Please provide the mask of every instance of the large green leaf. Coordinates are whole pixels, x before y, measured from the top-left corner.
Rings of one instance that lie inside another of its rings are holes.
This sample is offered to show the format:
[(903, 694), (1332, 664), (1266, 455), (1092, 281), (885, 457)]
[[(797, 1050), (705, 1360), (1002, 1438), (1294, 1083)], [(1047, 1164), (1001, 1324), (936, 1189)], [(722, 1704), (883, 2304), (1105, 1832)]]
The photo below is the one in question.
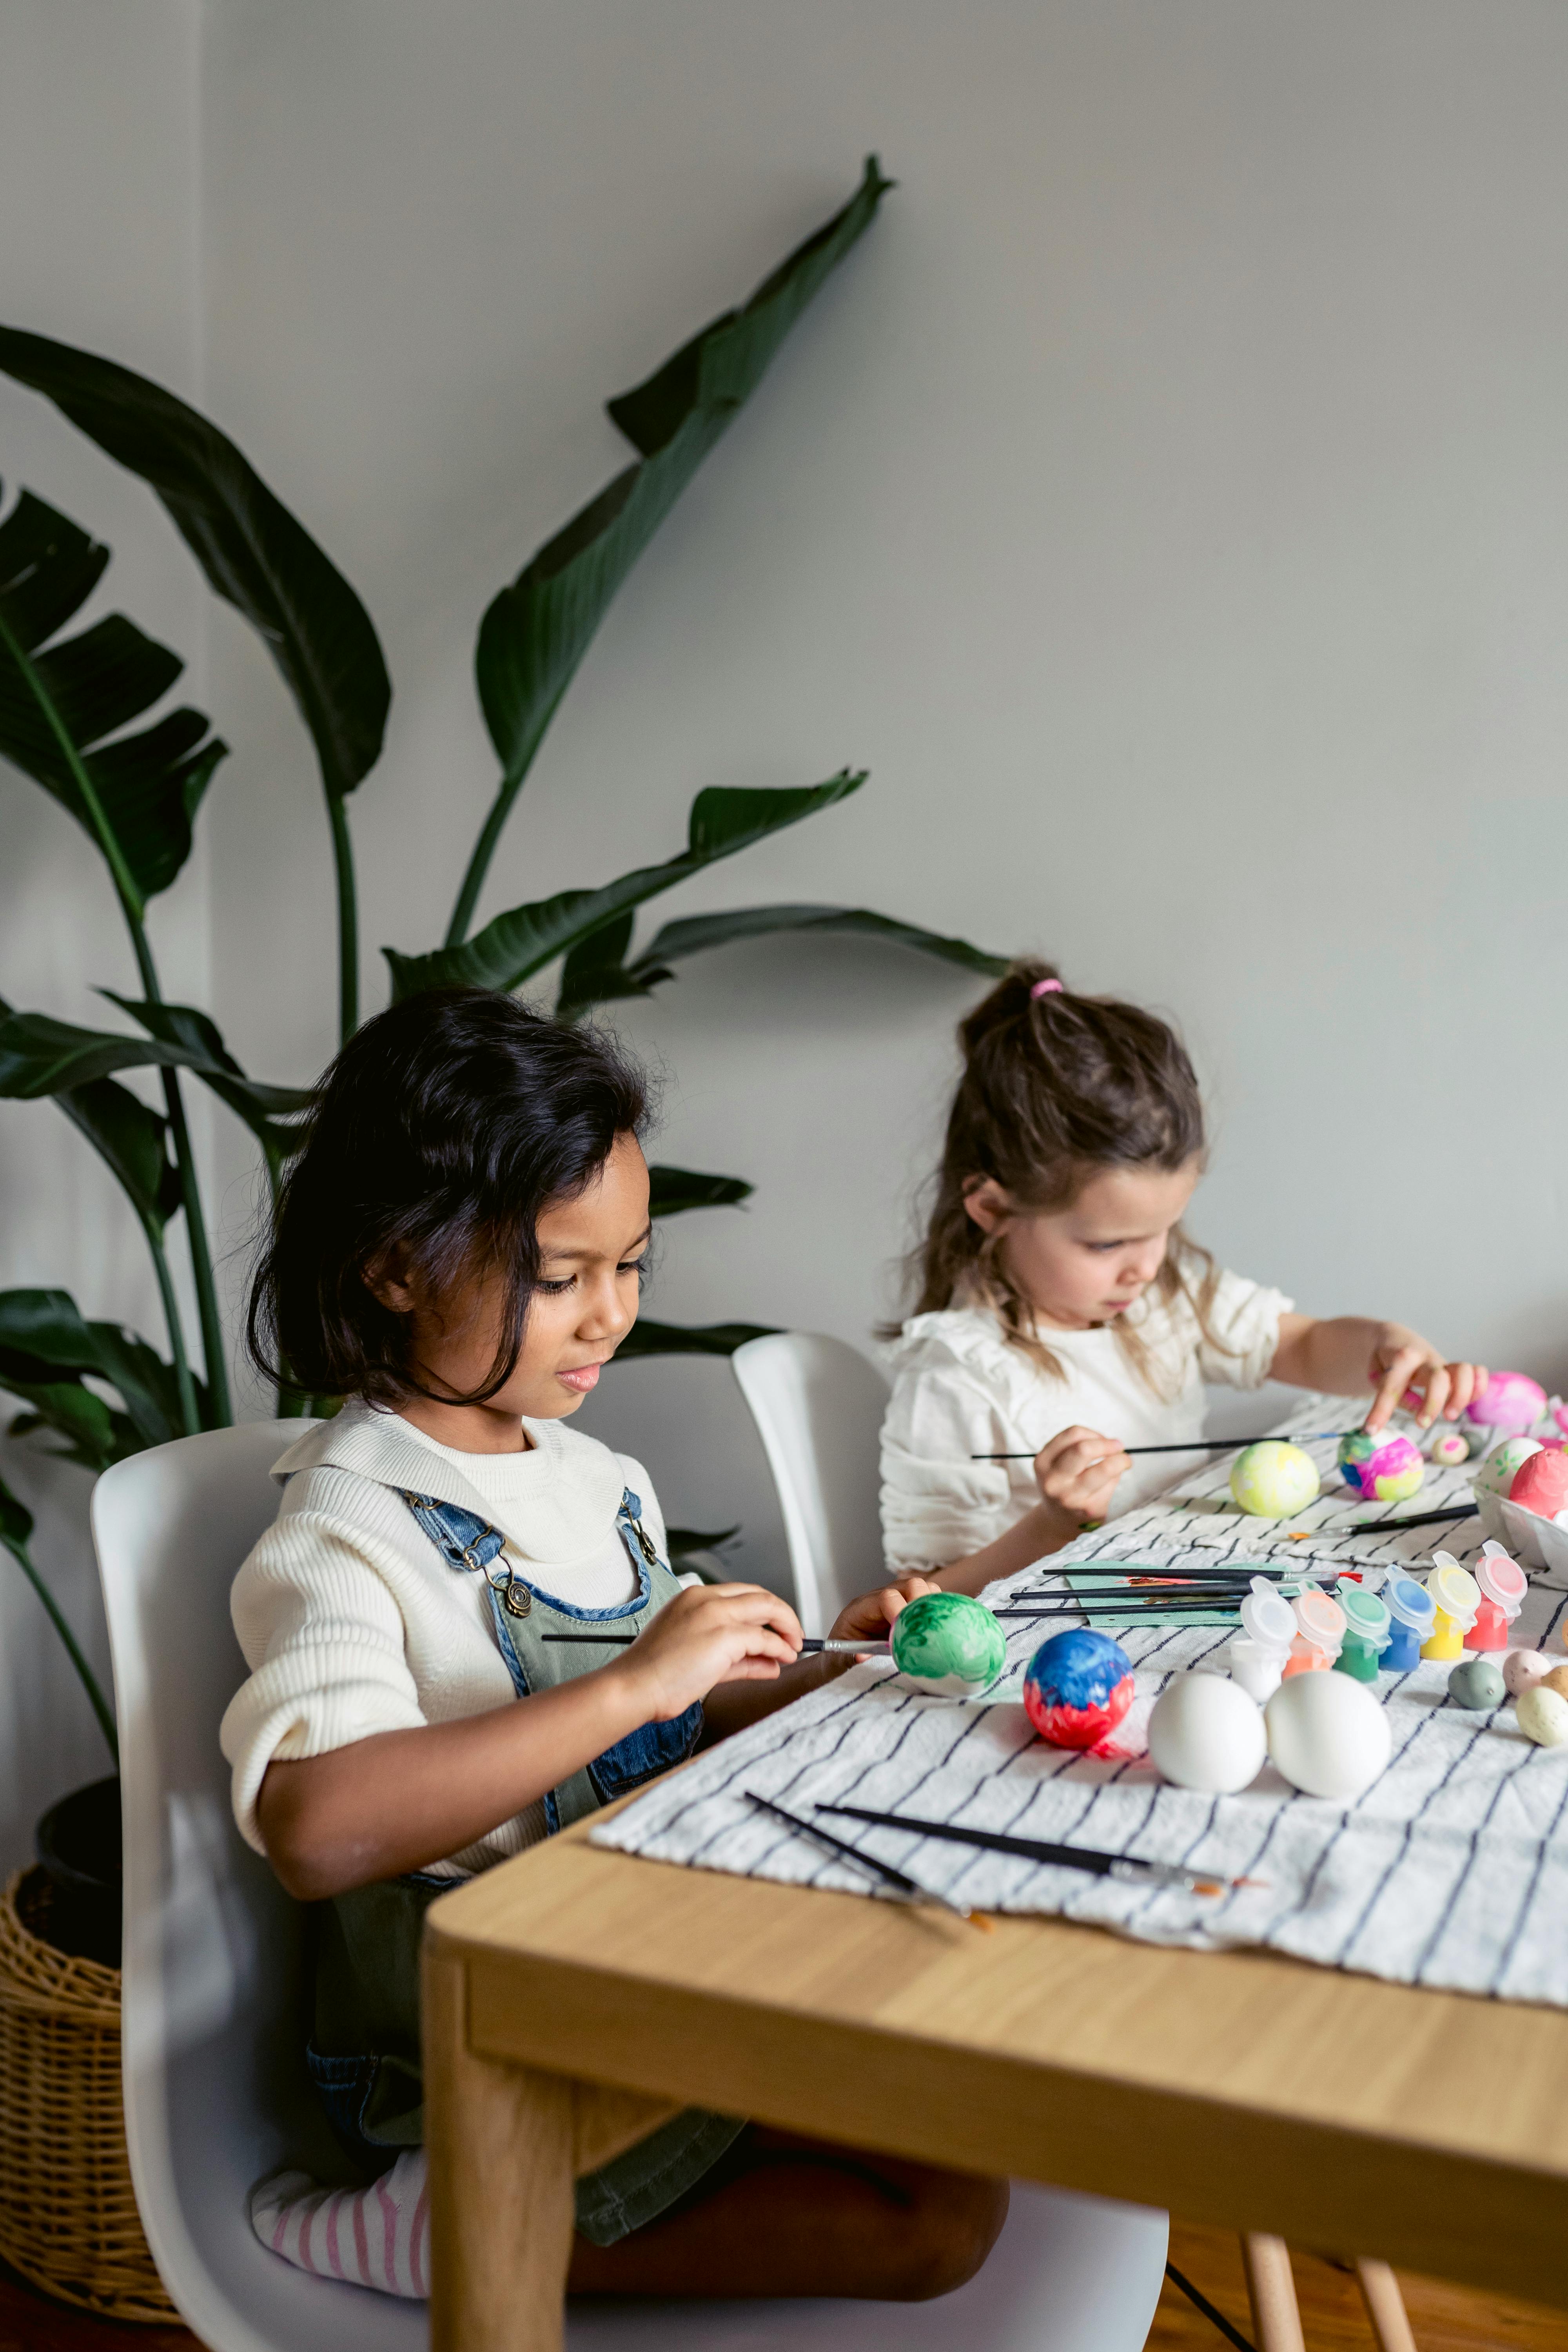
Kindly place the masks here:
[(31, 1558), (29, 1541), (34, 1524), (31, 1515), (16, 1496), (0, 1479), (0, 1543), (8, 1550), (37, 1594), (69, 1656), (95, 1713), (115, 1762), (120, 1759), (112, 1711), (68, 1624)]
[(116, 362), (33, 333), (0, 327), (0, 370), (47, 397), (108, 455), (148, 483), (163, 502), (218, 594), (237, 607), (256, 627), (293, 694), (310, 731), (329, 796), (338, 798), (353, 790), (379, 757), (391, 695), (384, 660), (370, 618), (352, 587), (226, 436), (185, 403)]
[(903, 947), (988, 976), (1000, 976), (1008, 967), (1008, 960), (978, 948), (962, 938), (937, 934), (868, 909), (810, 904), (787, 904), (726, 910), (677, 920), (662, 927), (646, 949), (627, 960), (632, 917), (584, 940), (564, 966), (557, 1015), (570, 1019), (595, 1003), (649, 994), (656, 985), (673, 977), (672, 965), (686, 957), (742, 940), (775, 934), (836, 934), (865, 937)]
[[(19, 1289), (0, 1293), (0, 1385), (28, 1404), (37, 1422), (66, 1438), (70, 1455), (95, 1471), (147, 1445), (164, 1443), (183, 1433), (184, 1426), (174, 1371), (144, 1340), (115, 1323), (85, 1320), (68, 1294), (61, 1291)], [(114, 1386), (125, 1409), (118, 1413), (84, 1382), (90, 1376)]]
[(764, 789), (710, 788), (699, 793), (690, 809), (688, 850), (662, 865), (634, 871), (596, 890), (570, 890), (513, 909), (495, 919), (470, 941), (416, 958), (384, 950), (391, 968), (395, 1002), (442, 985), (470, 985), (505, 992), (637, 906), (683, 881), (705, 867), (846, 798), (865, 782), (865, 772), (843, 771), (821, 785), (806, 788)]
[(650, 1190), (650, 1213), (653, 1217), (668, 1217), (696, 1209), (741, 1203), (753, 1193), (753, 1185), (742, 1179), (657, 1164), (649, 1166)]
[(193, 816), (213, 772), (226, 751), (202, 713), (185, 706), (168, 713), (137, 735), (121, 732), (162, 698), (184, 669), (178, 656), (142, 635), (123, 614), (112, 614), (68, 639), (52, 643), (58, 630), (80, 610), (108, 561), (108, 551), (68, 520), (25, 491), (0, 527), (0, 752), (49, 791), (95, 840), (136, 912), (174, 880), (191, 851)]
[(296, 1130), (279, 1123), (305, 1110), (312, 1098), (309, 1091), (271, 1086), (249, 1079), (227, 1052), (215, 1024), (195, 1008), (140, 1003), (102, 992), (147, 1027), (147, 1036), (89, 1031), (37, 1013), (12, 1013), (0, 1021), (0, 1097), (28, 1099), (79, 1092), (116, 1071), (139, 1066), (190, 1067), (201, 1076), (273, 1151), (285, 1155), (297, 1145)]
[(495, 842), (558, 704), (620, 584), (702, 461), (755, 388), (791, 327), (828, 275), (868, 226), (888, 187), (873, 156), (855, 196), (760, 286), (742, 310), (726, 312), (694, 337), (639, 386), (608, 403), (608, 414), (641, 456), (563, 528), (493, 601), (481, 624), (476, 652), (478, 694), (503, 772), (498, 793), (468, 868), (447, 935), (449, 947), (464, 938)]
[(92, 1142), (140, 1213), (159, 1234), (181, 1205), (181, 1179), (168, 1150), (168, 1122), (113, 1078), (105, 1076), (77, 1088), (66, 1088), (55, 1097), (58, 1106)]
[(311, 1090), (279, 1087), (249, 1079), (226, 1048), (216, 1024), (197, 1008), (127, 1000), (108, 990), (100, 992), (143, 1025), (153, 1039), (182, 1054), (185, 1062), (259, 1139), (270, 1158), (289, 1157), (302, 1141), (302, 1128), (279, 1124), (280, 1120), (297, 1120), (314, 1100)]
[(640, 1318), (616, 1349), (616, 1361), (660, 1354), (694, 1354), (728, 1357), (748, 1340), (771, 1334), (776, 1328), (740, 1322), (697, 1327), (683, 1327)]

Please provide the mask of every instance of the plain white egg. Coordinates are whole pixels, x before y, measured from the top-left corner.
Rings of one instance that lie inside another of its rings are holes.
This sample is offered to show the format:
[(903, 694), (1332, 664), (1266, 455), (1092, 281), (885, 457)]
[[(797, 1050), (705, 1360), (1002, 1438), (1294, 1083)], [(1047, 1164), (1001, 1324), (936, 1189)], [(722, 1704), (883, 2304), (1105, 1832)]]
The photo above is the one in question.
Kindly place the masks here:
[(1191, 1672), (1176, 1675), (1157, 1701), (1149, 1718), (1148, 1741), (1151, 1757), (1165, 1779), (1179, 1787), (1213, 1793), (1235, 1792), (1247, 1786), (1261, 1769), (1267, 1750), (1264, 1717), (1258, 1704), (1236, 1682), (1212, 1674)]
[(1265, 1708), (1268, 1752), (1279, 1771), (1298, 1790), (1315, 1796), (1343, 1801), (1359, 1796), (1386, 1769), (1392, 1751), (1392, 1736), (1386, 1710), (1368, 1688), (1346, 1675), (1328, 1670), (1303, 1672), (1283, 1682)]

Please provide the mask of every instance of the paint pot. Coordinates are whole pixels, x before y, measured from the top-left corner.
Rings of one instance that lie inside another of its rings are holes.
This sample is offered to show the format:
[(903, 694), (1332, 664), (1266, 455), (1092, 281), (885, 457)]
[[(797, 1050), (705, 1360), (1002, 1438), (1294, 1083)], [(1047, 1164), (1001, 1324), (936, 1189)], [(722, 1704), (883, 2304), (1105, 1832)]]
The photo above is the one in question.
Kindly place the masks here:
[(1524, 1572), (1500, 1544), (1488, 1539), (1473, 1572), (1482, 1598), (1474, 1621), (1464, 1638), (1465, 1649), (1479, 1652), (1506, 1651), (1510, 1644), (1510, 1628), (1521, 1611), (1529, 1585)]
[(1294, 1611), (1269, 1579), (1256, 1575), (1238, 1612), (1244, 1631), (1230, 1643), (1227, 1658), (1231, 1677), (1260, 1706), (1279, 1686), (1298, 1630)]
[(1421, 1647), (1421, 1657), (1426, 1661), (1456, 1662), (1464, 1654), (1464, 1637), (1480, 1607), (1481, 1594), (1474, 1578), (1451, 1556), (1440, 1550), (1434, 1555), (1435, 1566), (1427, 1586), (1436, 1612), (1432, 1635)]
[(1507, 1694), (1502, 1674), (1489, 1657), (1472, 1656), (1464, 1659), (1454, 1668), (1448, 1678), (1447, 1690), (1450, 1700), (1461, 1708), (1473, 1711), (1490, 1711), (1502, 1705)]
[(1383, 1671), (1407, 1672), (1419, 1663), (1422, 1643), (1432, 1635), (1436, 1621), (1436, 1603), (1423, 1583), (1409, 1576), (1395, 1570), (1389, 1575), (1380, 1594), (1391, 1613), (1391, 1640), (1381, 1659)]
[(1375, 1683), (1380, 1669), (1381, 1654), (1389, 1647), (1393, 1635), (1391, 1612), (1384, 1600), (1363, 1583), (1345, 1577), (1337, 1580), (1338, 1600), (1345, 1618), (1345, 1635), (1333, 1669), (1364, 1683)]
[(1296, 1596), (1291, 1603), (1298, 1629), (1282, 1675), (1285, 1681), (1303, 1673), (1331, 1670), (1339, 1655), (1346, 1630), (1345, 1612), (1333, 1597), (1314, 1587)]

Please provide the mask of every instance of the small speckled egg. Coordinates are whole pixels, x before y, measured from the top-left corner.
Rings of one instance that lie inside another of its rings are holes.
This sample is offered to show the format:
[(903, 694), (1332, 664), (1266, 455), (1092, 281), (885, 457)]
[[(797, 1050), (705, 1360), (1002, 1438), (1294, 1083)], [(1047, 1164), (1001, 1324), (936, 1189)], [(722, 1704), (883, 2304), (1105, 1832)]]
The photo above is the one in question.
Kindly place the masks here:
[(1489, 1710), (1501, 1705), (1506, 1696), (1506, 1686), (1502, 1674), (1489, 1660), (1477, 1657), (1464, 1660), (1455, 1667), (1448, 1679), (1447, 1690), (1450, 1699), (1460, 1707), (1471, 1710)]
[(1306, 1450), (1286, 1441), (1264, 1440), (1247, 1447), (1237, 1459), (1229, 1480), (1231, 1495), (1241, 1509), (1250, 1516), (1279, 1518), (1289, 1517), (1311, 1505), (1321, 1490), (1318, 1468)]
[(1373, 1433), (1362, 1429), (1347, 1433), (1338, 1448), (1338, 1466), (1346, 1483), (1365, 1500), (1391, 1503), (1408, 1499), (1420, 1488), (1426, 1467), (1417, 1446), (1405, 1435), (1384, 1429)]
[(1517, 1716), (1520, 1727), (1533, 1742), (1546, 1748), (1561, 1747), (1568, 1743), (1568, 1699), (1543, 1685), (1536, 1685), (1526, 1690), (1518, 1700)]
[(1282, 1776), (1304, 1794), (1343, 1801), (1358, 1797), (1386, 1769), (1393, 1748), (1387, 1712), (1367, 1686), (1339, 1673), (1303, 1673), (1284, 1681), (1268, 1703), (1265, 1714), (1269, 1757)]
[(1525, 1690), (1540, 1683), (1553, 1670), (1553, 1661), (1542, 1652), (1529, 1649), (1518, 1649), (1508, 1654), (1503, 1662), (1502, 1672), (1505, 1685), (1510, 1695), (1517, 1699)]
[(1262, 1709), (1235, 1681), (1200, 1671), (1176, 1675), (1156, 1703), (1148, 1722), (1150, 1757), (1165, 1779), (1176, 1786), (1211, 1793), (1230, 1793), (1248, 1786), (1261, 1769), (1268, 1750)]
[(1542, 1450), (1540, 1440), (1514, 1435), (1504, 1439), (1488, 1452), (1473, 1475), (1473, 1483), (1477, 1490), (1500, 1497), (1506, 1497), (1516, 1474), (1526, 1459)]
[(1568, 1700), (1568, 1666), (1555, 1664), (1542, 1679), (1539, 1686), (1547, 1688)]
[(1434, 1463), (1443, 1466), (1457, 1466), (1469, 1458), (1469, 1442), (1463, 1433), (1455, 1428), (1440, 1426), (1434, 1431), (1428, 1444), (1428, 1456)]

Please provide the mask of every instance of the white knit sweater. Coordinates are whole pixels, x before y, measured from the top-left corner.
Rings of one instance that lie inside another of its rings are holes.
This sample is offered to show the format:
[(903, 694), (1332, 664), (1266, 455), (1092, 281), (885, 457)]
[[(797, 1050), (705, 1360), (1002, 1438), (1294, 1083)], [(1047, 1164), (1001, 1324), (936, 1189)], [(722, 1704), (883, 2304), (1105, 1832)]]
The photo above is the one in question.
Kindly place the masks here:
[[(375, 1733), (459, 1719), (513, 1702), (513, 1686), (496, 1642), (482, 1573), (452, 1569), (416, 1520), (400, 1490), (428, 1495), (475, 1512), (502, 1530), (531, 1584), (577, 1606), (604, 1607), (636, 1590), (630, 1562), (614, 1522), (626, 1487), (640, 1497), (644, 1525), (662, 1554), (666, 1529), (643, 1465), (554, 1421), (525, 1423), (533, 1449), (521, 1455), (466, 1455), (435, 1444), (395, 1414), (351, 1402), (335, 1420), (312, 1426), (281, 1455), (272, 1473), (284, 1488), (278, 1518), (247, 1557), (232, 1588), (232, 1619), (250, 1674), (226, 1710), (219, 1735), (232, 1769), (234, 1814), (246, 1840), (263, 1852), (255, 1803), (268, 1763), (321, 1755)], [(487, 1867), (543, 1837), (543, 1806), (536, 1803), (436, 1868), (453, 1875)]]

